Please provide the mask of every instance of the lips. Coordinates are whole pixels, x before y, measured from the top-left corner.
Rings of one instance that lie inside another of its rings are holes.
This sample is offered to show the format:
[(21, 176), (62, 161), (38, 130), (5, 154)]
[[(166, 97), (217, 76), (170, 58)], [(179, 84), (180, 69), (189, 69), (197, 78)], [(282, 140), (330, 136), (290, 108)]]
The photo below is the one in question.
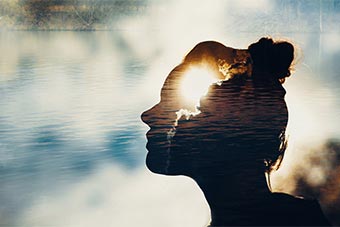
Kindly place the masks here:
[(146, 134), (146, 136), (149, 142), (153, 142), (152, 141), (159, 143), (157, 144), (161, 144), (165, 142), (168, 142), (167, 137), (168, 133), (170, 129), (166, 128), (159, 128), (155, 129), (150, 129)]
[(154, 138), (155, 132), (151, 130), (150, 130), (146, 133), (146, 136), (148, 140), (152, 138), (153, 136)]

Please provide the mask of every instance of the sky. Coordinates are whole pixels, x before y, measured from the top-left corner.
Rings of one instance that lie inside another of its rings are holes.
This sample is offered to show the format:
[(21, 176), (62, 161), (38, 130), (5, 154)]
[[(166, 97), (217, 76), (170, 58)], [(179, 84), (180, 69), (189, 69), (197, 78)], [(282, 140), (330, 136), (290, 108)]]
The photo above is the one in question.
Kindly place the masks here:
[[(286, 1), (282, 0), (208, 1), (147, 1), (148, 8), (139, 14), (122, 17), (115, 24), (116, 31), (87, 33), (67, 32), (0, 32), (0, 98), (0, 226), (35, 226), (39, 225), (62, 226), (145, 226), (206, 226), (210, 219), (208, 207), (200, 190), (191, 179), (184, 177), (166, 177), (150, 173), (144, 165), (146, 140), (144, 135), (148, 128), (139, 118), (140, 114), (158, 101), (160, 88), (168, 73), (196, 43), (205, 40), (215, 40), (235, 48), (244, 48), (264, 36), (290, 41), (296, 46), (297, 55), (293, 74), (284, 85), (287, 92), (286, 100), (289, 110), (289, 146), (281, 171), (274, 176), (274, 186), (279, 190), (296, 194), (296, 180), (303, 179), (312, 187), (317, 189), (323, 186), (326, 179), (333, 171), (326, 166), (337, 166), (324, 144), (331, 139), (339, 139), (339, 85), (340, 31), (338, 27), (340, 20), (340, 1)], [(332, 200), (325, 199), (326, 208), (339, 202), (339, 196)], [(313, 163), (313, 157), (322, 157), (323, 162)], [(336, 185), (326, 192), (336, 194)], [(333, 175), (334, 181), (340, 177)]]

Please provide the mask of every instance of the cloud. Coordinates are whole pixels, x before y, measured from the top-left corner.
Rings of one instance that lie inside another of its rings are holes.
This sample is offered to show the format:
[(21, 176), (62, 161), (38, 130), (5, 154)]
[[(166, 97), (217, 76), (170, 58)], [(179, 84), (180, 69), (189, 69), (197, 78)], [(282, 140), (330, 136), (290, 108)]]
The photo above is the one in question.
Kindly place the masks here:
[[(289, 112), (289, 147), (277, 182), (283, 191), (295, 193), (298, 177), (304, 179), (316, 188), (324, 183), (329, 172), (327, 153), (319, 153), (324, 143), (331, 137), (340, 134), (337, 128), (338, 116), (337, 93), (319, 78), (314, 70), (320, 65), (327, 75), (317, 57), (318, 48), (315, 44), (315, 36), (320, 37), (318, 33), (300, 33), (301, 28), (308, 30), (311, 26), (305, 26), (320, 18), (315, 16), (319, 11), (314, 9), (312, 14), (307, 10), (293, 11), (295, 3), (287, 3), (284, 13), (271, 1), (214, 1), (151, 1), (147, 13), (134, 17), (124, 17), (118, 25), (124, 30), (107, 33), (61, 33), (50, 35), (27, 33), (1, 33), (0, 48), (4, 54), (0, 61), (1, 83), (10, 86), (10, 92), (1, 92), (1, 124), (8, 124), (9, 131), (0, 137), (0, 166), (10, 173), (0, 178), (10, 193), (1, 194), (9, 200), (18, 200), (16, 211), (24, 206), (18, 195), (25, 196), (31, 204), (20, 218), (15, 215), (9, 218), (19, 220), (20, 225), (95, 226), (203, 226), (208, 223), (209, 213), (202, 194), (189, 178), (176, 177), (172, 178), (156, 176), (139, 169), (133, 172), (113, 167), (104, 167), (79, 182), (62, 184), (63, 180), (53, 180), (56, 174), (62, 179), (70, 177), (74, 173), (86, 175), (72, 164), (73, 155), (54, 154), (48, 145), (44, 150), (61, 158), (56, 159), (41, 152), (36, 166), (37, 154), (25, 148), (36, 141), (35, 135), (40, 135), (46, 131), (31, 133), (50, 126), (52, 133), (67, 143), (62, 152), (83, 151), (76, 146), (95, 152), (101, 151), (108, 139), (108, 135), (113, 130), (119, 132), (127, 126), (147, 129), (137, 119), (142, 110), (156, 103), (159, 98), (159, 91), (166, 76), (191, 48), (200, 41), (214, 39), (236, 48), (244, 48), (264, 35), (288, 36), (305, 50), (306, 62), (311, 71), (301, 71), (301, 64), (286, 83)], [(326, 53), (335, 53), (339, 50), (338, 33), (328, 35), (321, 41)], [(48, 194), (41, 192), (39, 187), (26, 187), (32, 184), (32, 176), (37, 185), (51, 185)], [(125, 70), (134, 67), (134, 62), (148, 65), (142, 70), (132, 73)], [(91, 162), (99, 157), (78, 155), (77, 162)], [(325, 162), (316, 164), (312, 162), (314, 156), (321, 155)], [(23, 168), (30, 163), (30, 177), (23, 176)], [(328, 187), (324, 201), (329, 201), (329, 192), (335, 188)], [(0, 210), (0, 218), (3, 222), (6, 213)], [(297, 21), (289, 12), (302, 16)], [(62, 65), (65, 59), (69, 61), (65, 71)], [(65, 167), (67, 171), (58, 172), (59, 167)], [(26, 77), (18, 77), (18, 71), (22, 73)], [(27, 194), (35, 194), (34, 198), (28, 198)], [(136, 150), (143, 146), (139, 144), (134, 146)], [(319, 28), (318, 23), (309, 30)], [(0, 209), (9, 205), (1, 199), (4, 205)], [(2, 179), (14, 175), (13, 179)], [(38, 64), (43, 68), (33, 68)], [(135, 139), (130, 137), (129, 142)]]
[(202, 193), (197, 186), (191, 179), (183, 177), (168, 177), (152, 174), (144, 169), (140, 169), (135, 172), (128, 172), (117, 167), (110, 166), (106, 166), (99, 169), (94, 173), (82, 181), (68, 186), (62, 190), (51, 193), (47, 196), (41, 197), (35, 201), (32, 206), (28, 208), (18, 221), (17, 225), (34, 226), (80, 226), (84, 227), (89, 226), (122, 226), (126, 227), (143, 226), (162, 226), (166, 227), (181, 226), (195, 227), (200, 226), (206, 226), (209, 221), (209, 209)]
[(324, 39), (322, 43), (323, 46), (326, 53), (331, 54), (335, 53), (339, 53), (340, 51), (340, 42), (339, 44), (340, 37), (340, 33), (334, 32), (333, 33), (329, 33), (324, 35), (323, 37)]
[(289, 120), (287, 132), (288, 138), (288, 147), (282, 164), (279, 170), (273, 173), (271, 179), (273, 191), (280, 191), (310, 198), (318, 198), (324, 210), (334, 224), (339, 224), (340, 220), (336, 216), (340, 202), (340, 194), (337, 186), (334, 182), (339, 182), (339, 175), (337, 171), (340, 165), (340, 161), (339, 157), (340, 153), (339, 145), (334, 145), (333, 141), (339, 138), (340, 132), (337, 126), (338, 118), (338, 108), (336, 94), (334, 90), (324, 81), (315, 77), (311, 71), (307, 70), (303, 64), (297, 66), (296, 72), (288, 79), (285, 85), (287, 91), (286, 100), (289, 112)]

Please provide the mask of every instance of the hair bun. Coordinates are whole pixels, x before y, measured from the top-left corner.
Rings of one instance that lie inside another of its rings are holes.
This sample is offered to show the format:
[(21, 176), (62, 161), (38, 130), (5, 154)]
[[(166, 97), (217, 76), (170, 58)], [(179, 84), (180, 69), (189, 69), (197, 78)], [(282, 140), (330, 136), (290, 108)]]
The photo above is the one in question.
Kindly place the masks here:
[(294, 48), (292, 44), (288, 42), (275, 42), (270, 38), (262, 38), (256, 43), (251, 44), (248, 48), (252, 58), (254, 71), (258, 74), (257, 76), (261, 78), (272, 78), (277, 79), (283, 82), (286, 77), (290, 76), (290, 66), (294, 58)]

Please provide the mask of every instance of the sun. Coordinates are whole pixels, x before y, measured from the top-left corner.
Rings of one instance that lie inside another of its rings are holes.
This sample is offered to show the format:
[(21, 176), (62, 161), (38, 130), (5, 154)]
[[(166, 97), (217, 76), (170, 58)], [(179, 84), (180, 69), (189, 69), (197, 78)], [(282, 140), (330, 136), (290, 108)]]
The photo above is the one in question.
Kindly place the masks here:
[(188, 103), (197, 107), (199, 106), (199, 102), (201, 97), (206, 95), (209, 89), (210, 85), (219, 81), (218, 77), (215, 74), (212, 70), (207, 67), (204, 67), (199, 66), (195, 67), (190, 67), (185, 73), (181, 82), (180, 89), (181, 94), (183, 97), (184, 101)]

